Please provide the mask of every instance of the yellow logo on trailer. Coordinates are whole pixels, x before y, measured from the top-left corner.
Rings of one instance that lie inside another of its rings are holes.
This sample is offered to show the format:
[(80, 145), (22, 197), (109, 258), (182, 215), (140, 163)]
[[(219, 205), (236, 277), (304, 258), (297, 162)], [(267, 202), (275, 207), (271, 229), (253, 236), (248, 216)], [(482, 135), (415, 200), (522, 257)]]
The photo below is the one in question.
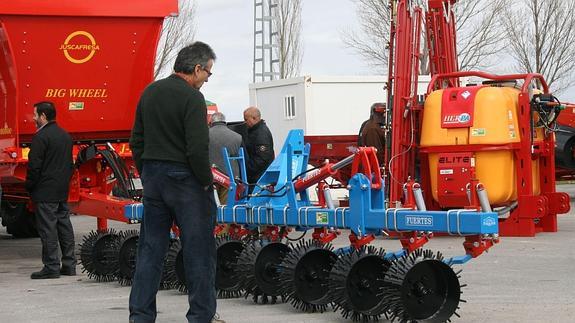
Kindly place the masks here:
[[(95, 55), (96, 51), (100, 49), (93, 35), (88, 32), (84, 31), (75, 31), (68, 36), (60, 47), (60, 50), (64, 51), (64, 56), (71, 62), (76, 64), (80, 64), (84, 63), (88, 61)], [(81, 50), (85, 51), (90, 50), (89, 54), (83, 58), (78, 59), (71, 56), (70, 53), (72, 51), (79, 51)], [(82, 37), (80, 36), (86, 37), (90, 42), (90, 44), (79, 44), (70, 42), (77, 37)]]

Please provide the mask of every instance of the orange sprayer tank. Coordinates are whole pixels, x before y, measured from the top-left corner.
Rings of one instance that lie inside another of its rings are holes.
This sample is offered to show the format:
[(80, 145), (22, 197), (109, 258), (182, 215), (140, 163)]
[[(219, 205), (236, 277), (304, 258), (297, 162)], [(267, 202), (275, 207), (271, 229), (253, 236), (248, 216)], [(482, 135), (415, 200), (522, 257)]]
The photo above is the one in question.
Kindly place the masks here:
[[(432, 92), (425, 101), (420, 146), (424, 149), (433, 146), (428, 155), (431, 187), (433, 198), (443, 207), (462, 207), (467, 205), (465, 187), (471, 177), (469, 169), (475, 167), (475, 175), (487, 190), (490, 203), (495, 206), (506, 205), (517, 199), (517, 192), (515, 158), (513, 150), (504, 148), (492, 150), (478, 150), (472, 146), (459, 150), (452, 146), (475, 145), (502, 145), (519, 143), (521, 139), (519, 130), (517, 109), (519, 90), (508, 87), (494, 87), (480, 86), (478, 87), (446, 89)], [(470, 96), (469, 113), (464, 113), (465, 118), (452, 118), (441, 111), (443, 106), (451, 95), (455, 98), (456, 95)], [(540, 192), (538, 172), (539, 164), (537, 160), (533, 165), (533, 189), (536, 196)], [(454, 125), (445, 128), (445, 122), (452, 119)], [(542, 139), (542, 133), (538, 130), (535, 141)], [(458, 157), (467, 164), (453, 162)], [(461, 126), (456, 123), (466, 121), (467, 125)], [(449, 199), (450, 195), (460, 197)]]

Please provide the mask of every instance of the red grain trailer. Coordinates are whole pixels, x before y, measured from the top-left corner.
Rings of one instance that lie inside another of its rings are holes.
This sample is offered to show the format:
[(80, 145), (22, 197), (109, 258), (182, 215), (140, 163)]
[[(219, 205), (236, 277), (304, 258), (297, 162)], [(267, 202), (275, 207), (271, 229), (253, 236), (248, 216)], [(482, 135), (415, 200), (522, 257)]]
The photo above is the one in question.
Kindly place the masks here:
[(153, 79), (155, 54), (164, 18), (178, 14), (178, 0), (126, 0), (122, 1), (106, 0), (11, 0), (0, 5), (0, 175), (3, 190), (1, 220), (12, 235), (29, 236), (34, 234), (34, 222), (28, 195), (24, 189), (29, 146), (36, 129), (32, 120), (34, 103), (46, 100), (54, 102), (57, 108), (57, 122), (71, 134), (75, 143), (74, 150), (76, 169), (72, 180), (69, 201), (73, 212), (98, 217), (98, 229), (105, 229), (107, 219), (125, 221), (122, 207), (138, 198), (138, 191), (132, 179), (134, 172), (128, 143), (137, 101), (141, 92)]

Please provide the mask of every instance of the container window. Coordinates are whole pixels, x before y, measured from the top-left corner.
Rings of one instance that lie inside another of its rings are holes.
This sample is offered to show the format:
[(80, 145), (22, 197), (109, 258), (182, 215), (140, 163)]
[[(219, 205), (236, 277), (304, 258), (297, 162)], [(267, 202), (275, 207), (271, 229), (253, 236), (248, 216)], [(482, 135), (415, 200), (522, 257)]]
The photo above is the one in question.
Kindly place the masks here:
[(285, 119), (289, 120), (297, 118), (296, 117), (296, 116), (295, 96), (291, 95), (289, 95), (284, 97), (284, 113)]

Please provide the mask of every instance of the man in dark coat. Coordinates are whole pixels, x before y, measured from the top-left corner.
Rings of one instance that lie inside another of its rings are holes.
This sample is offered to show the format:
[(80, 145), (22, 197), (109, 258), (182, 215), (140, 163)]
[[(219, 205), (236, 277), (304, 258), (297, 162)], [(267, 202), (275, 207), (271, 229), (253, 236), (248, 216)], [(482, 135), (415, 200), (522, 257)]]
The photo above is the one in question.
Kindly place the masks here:
[[(38, 129), (32, 141), (28, 158), (28, 166), (25, 186), (36, 208), (37, 227), (42, 243), (42, 259), (44, 266), (42, 270), (31, 274), (31, 279), (59, 278), (61, 274), (72, 276), (76, 275), (76, 260), (74, 252), (75, 245), (73, 228), (70, 219), (67, 203), (70, 179), (73, 171), (72, 146), (72, 138), (67, 132), (58, 126), (55, 120), (56, 116), (55, 105), (51, 102), (39, 102), (34, 105), (34, 120)], [(62, 257), (60, 262), (58, 252), (58, 246), (61, 250)]]
[(377, 149), (377, 158), (381, 168), (384, 166), (385, 142), (385, 133), (384, 129), (385, 125), (385, 119), (386, 107), (385, 103), (374, 103), (370, 109), (370, 118), (364, 122), (360, 128), (358, 139), (358, 146), (373, 147)]
[(267, 168), (273, 161), (275, 156), (273, 148), (273, 138), (271, 133), (264, 120), (261, 119), (261, 112), (255, 107), (249, 107), (244, 112), (244, 120), (248, 128), (247, 136), (245, 140), (245, 144), (248, 156), (248, 159), (246, 167), (248, 182), (251, 183), (256, 183)]
[(162, 275), (163, 264), (169, 245), (171, 228), (174, 221), (178, 224), (182, 246), (183, 260), (189, 307), (186, 315), (188, 322), (224, 322), (214, 318), (216, 310), (215, 274), (216, 270), (216, 247), (213, 232), (216, 220), (216, 207), (212, 185), (213, 180), (209, 159), (209, 134), (205, 99), (200, 89), (212, 74), (212, 69), (216, 56), (211, 47), (203, 42), (195, 42), (180, 50), (174, 63), (174, 74), (150, 84), (142, 94), (138, 104), (130, 141), (133, 157), (142, 180), (144, 215), (140, 230), (135, 274), (129, 300), (130, 322), (153, 322), (157, 319), (156, 296)]

